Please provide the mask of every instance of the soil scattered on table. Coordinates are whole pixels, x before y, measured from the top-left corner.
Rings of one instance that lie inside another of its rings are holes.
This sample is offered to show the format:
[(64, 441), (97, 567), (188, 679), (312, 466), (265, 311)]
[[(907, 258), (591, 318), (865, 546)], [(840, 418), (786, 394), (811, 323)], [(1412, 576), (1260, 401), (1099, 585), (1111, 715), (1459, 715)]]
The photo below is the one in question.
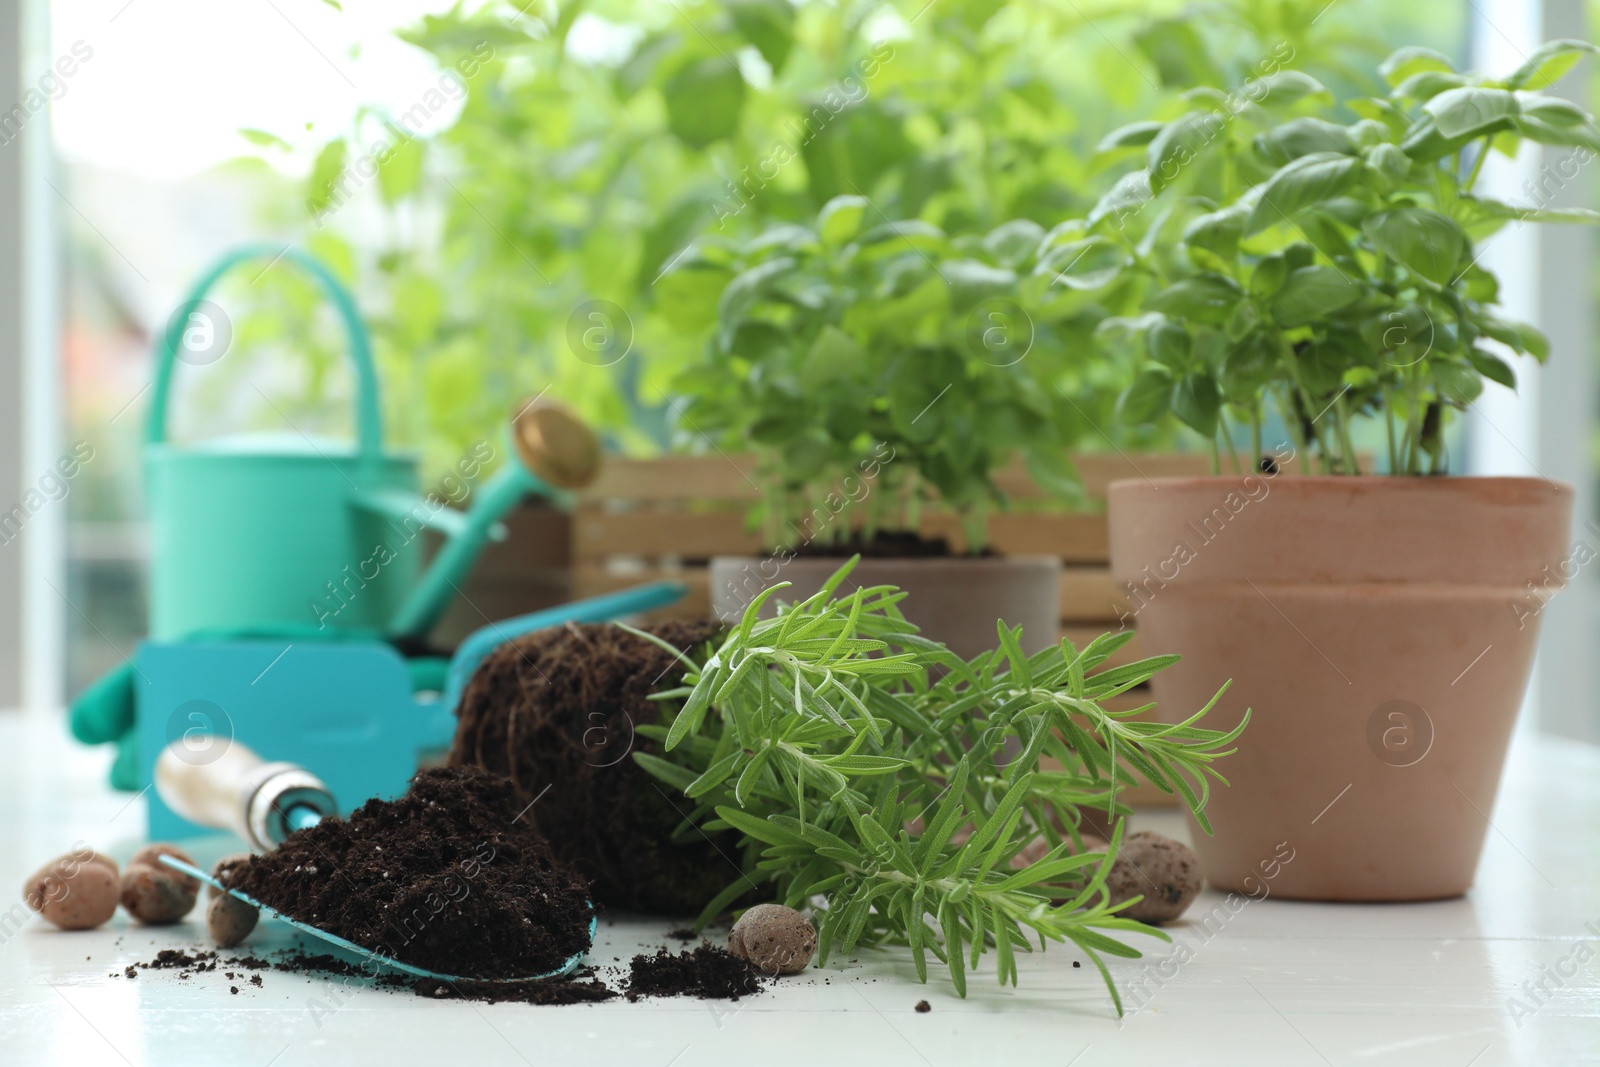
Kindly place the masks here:
[(914, 1007), (914, 1010), (918, 1013), (927, 1013), (932, 1010), (930, 1003), (926, 1000), (919, 1000)]
[(530, 976), (554, 971), (589, 946), (588, 928), (594, 912), (583, 879), (556, 859), (529, 819), (517, 818), (525, 806), (508, 780), (472, 767), (423, 770), (399, 800), (370, 800), (346, 819), (331, 819), (292, 835), (272, 853), (252, 856), (237, 867), (229, 884), (284, 914), (404, 962), (443, 973), (482, 979)]
[(762, 992), (764, 976), (758, 968), (721, 948), (703, 942), (699, 947), (672, 955), (664, 948), (651, 955), (639, 954), (631, 960), (627, 994), (629, 1000), (636, 1000), (643, 996), (691, 996), (706, 999), (738, 999), (745, 995)]
[[(737, 875), (727, 857), (739, 855), (738, 835), (727, 833), (709, 839), (697, 832), (680, 841), (672, 840), (689, 807), (633, 761), (634, 752), (656, 753), (659, 746), (636, 729), (655, 722), (661, 709), (649, 694), (677, 686), (683, 671), (671, 652), (614, 626), (569, 624), (532, 633), (499, 645), (478, 668), (461, 699), (449, 765), (480, 767), (511, 778), (526, 810), (522, 821), (546, 836), (555, 854), (576, 865), (599, 904), (626, 910), (678, 916), (696, 913)], [(712, 622), (670, 622), (648, 629), (674, 648), (690, 652), (714, 637), (721, 628)]]
[(564, 980), (517, 983), (462, 982), (444, 983), (429, 979), (419, 979), (412, 988), (417, 994), (437, 999), (465, 999), (489, 1003), (503, 1003), (512, 1002), (539, 1005), (564, 1005), (599, 1002), (616, 997), (616, 992), (592, 976), (592, 972), (586, 971)]
[(264, 956), (225, 957), (214, 951), (162, 950), (151, 961), (131, 964), (125, 972), (128, 978), (137, 975), (140, 969), (169, 970), (184, 968), (177, 977), (217, 970), (230, 995), (238, 995), (242, 984), (263, 988), (261, 973), (246, 974), (247, 969), (357, 981), (366, 986), (394, 991), (407, 990), (431, 999), (558, 1006), (602, 1002), (624, 994), (630, 1002), (650, 997), (691, 997), (730, 1001), (763, 991), (772, 979), (752, 965), (705, 941), (696, 948), (672, 954), (667, 948), (634, 956), (628, 964), (598, 969), (585, 964), (566, 978), (521, 982), (466, 980), (438, 981), (386, 970), (374, 977), (367, 968), (329, 954), (310, 954), (297, 949), (276, 950)]

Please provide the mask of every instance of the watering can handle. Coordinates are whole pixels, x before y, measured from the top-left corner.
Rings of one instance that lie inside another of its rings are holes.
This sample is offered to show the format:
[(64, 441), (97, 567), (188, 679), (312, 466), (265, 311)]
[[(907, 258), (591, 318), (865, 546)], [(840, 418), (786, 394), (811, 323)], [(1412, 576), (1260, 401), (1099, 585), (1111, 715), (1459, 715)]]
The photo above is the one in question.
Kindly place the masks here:
[[(357, 377), (357, 411), (359, 451), (363, 462), (378, 463), (382, 452), (382, 430), (378, 386), (367, 332), (350, 293), (320, 260), (294, 247), (280, 248), (269, 245), (251, 245), (236, 249), (223, 256), (199, 280), (179, 308), (190, 309), (204, 298), (225, 273), (250, 260), (286, 261), (302, 269), (320, 284), (343, 321)], [(153, 393), (146, 426), (146, 443), (155, 445), (166, 440), (168, 397), (180, 338), (189, 316), (185, 314), (161, 331), (156, 352)]]

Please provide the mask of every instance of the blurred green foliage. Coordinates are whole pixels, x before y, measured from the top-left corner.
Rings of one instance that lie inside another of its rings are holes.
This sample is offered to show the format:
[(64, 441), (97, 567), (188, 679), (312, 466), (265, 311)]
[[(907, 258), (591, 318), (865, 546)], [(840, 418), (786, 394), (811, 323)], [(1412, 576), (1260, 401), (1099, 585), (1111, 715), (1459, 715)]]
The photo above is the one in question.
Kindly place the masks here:
[[(1102, 282), (1142, 288), (1138, 316), (1107, 319), (1101, 331), (1132, 342), (1141, 371), (1121, 398), (1122, 420), (1139, 426), (1176, 420), (1232, 455), (1229, 418), (1250, 427), (1254, 455), (1260, 455), (1267, 408), (1275, 404), (1298, 453), (1314, 455), (1324, 473), (1358, 473), (1355, 419), (1373, 417), (1384, 424), (1387, 470), (1400, 474), (1447, 472), (1446, 423), (1480, 396), (1486, 379), (1514, 388), (1516, 375), (1494, 348), (1546, 359), (1549, 345), (1538, 331), (1498, 316), (1498, 280), (1478, 262), (1481, 244), (1509, 224), (1600, 221), (1591, 209), (1549, 207), (1549, 201), (1600, 149), (1600, 130), (1584, 109), (1543, 92), (1596, 47), (1582, 41), (1553, 41), (1530, 53), (1516, 70), (1496, 77), (1459, 72), (1446, 55), (1417, 45), (1399, 49), (1377, 67), (1389, 91), (1343, 102), (1351, 121), (1339, 121), (1332, 94), (1316, 80), (1275, 60), (1235, 92), (1194, 92), (1195, 109), (1166, 123), (1130, 125), (1107, 142), (1138, 149), (1143, 158), (1075, 228), (1081, 243), (1102, 243), (1117, 260)], [(1553, 147), (1551, 179), (1522, 204), (1505, 203), (1472, 188), (1491, 150), (1513, 158), (1525, 140)]]
[[(580, 0), (527, 7), (495, 2), (427, 17), (403, 36), (438, 59), (442, 81), (401, 114), (366, 113), (318, 152), (304, 199), (313, 244), (347, 270), (373, 320), (393, 436), (426, 448), (430, 465), (443, 465), (502, 421), (518, 397), (548, 388), (595, 420), (621, 449), (709, 448), (711, 444), (675, 416), (673, 382), (704, 359), (711, 323), (682, 321), (695, 296), (663, 276), (699, 241), (745, 241), (779, 223), (807, 223), (836, 195), (864, 197), (871, 225), (919, 220), (952, 239), (982, 236), (1015, 219), (1049, 228), (1094, 206), (1119, 160), (1118, 151), (1095, 151), (1105, 133), (1134, 117), (1164, 119), (1186, 112), (1194, 84), (1231, 88), (1285, 44), (1301, 68), (1342, 93), (1371, 90), (1370, 60), (1413, 19), (1440, 35), (1440, 15), (1396, 12), (1372, 0), (1345, 0), (1319, 19), (1316, 6), (1282, 0), (1233, 0), (1196, 6), (1129, 0), (1059, 4), (1045, 0), (921, 0), (791, 4), (784, 0)], [(337, 335), (313, 324), (316, 295), (286, 272), (272, 272), (254, 295), (286, 341), (331, 367), (341, 350)], [(1110, 380), (1075, 395), (1088, 419), (1123, 442), (1150, 442), (1109, 419)], [(1082, 364), (1050, 389), (1084, 386)], [(269, 134), (259, 136), (261, 152), (280, 151)]]

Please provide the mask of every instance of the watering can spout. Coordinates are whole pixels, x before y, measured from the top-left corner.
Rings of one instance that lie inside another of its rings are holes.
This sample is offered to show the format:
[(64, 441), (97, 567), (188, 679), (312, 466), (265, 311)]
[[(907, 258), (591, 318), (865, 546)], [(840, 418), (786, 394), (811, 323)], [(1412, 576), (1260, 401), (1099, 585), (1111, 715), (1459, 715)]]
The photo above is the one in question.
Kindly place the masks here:
[(507, 463), (476, 494), (466, 514), (444, 511), (446, 539), (427, 568), (401, 604), (387, 631), (392, 639), (422, 639), (432, 629), (501, 520), (528, 495), (550, 496), (559, 490), (573, 490), (589, 485), (598, 474), (601, 462), (601, 445), (591, 429), (564, 405), (552, 400), (535, 398), (520, 405), (511, 422), (511, 436), (516, 462)]

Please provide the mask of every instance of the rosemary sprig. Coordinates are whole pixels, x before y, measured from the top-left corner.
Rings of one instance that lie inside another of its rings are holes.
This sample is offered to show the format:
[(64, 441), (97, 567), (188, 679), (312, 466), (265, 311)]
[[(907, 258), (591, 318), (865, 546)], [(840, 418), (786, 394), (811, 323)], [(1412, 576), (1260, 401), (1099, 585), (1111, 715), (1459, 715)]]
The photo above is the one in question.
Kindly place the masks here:
[[(1120, 824), (1106, 852), (1081, 852), (1081, 808), (1126, 813), (1116, 794), (1141, 779), (1182, 798), (1209, 832), (1203, 811), (1216, 758), (1227, 755), (1249, 718), (1227, 733), (1196, 725), (1217, 699), (1180, 724), (1152, 723), (1102, 706), (1178, 660), (1164, 655), (1106, 669), (1104, 664), (1132, 635), (1102, 635), (1080, 651), (1068, 642), (1030, 657), (1021, 652), (1020, 629), (997, 623), (998, 648), (968, 661), (918, 634), (897, 608), (904, 594), (889, 585), (835, 595), (857, 561), (852, 558), (817, 594), (763, 621), (759, 609), (782, 585), (763, 593), (715, 649), (684, 657), (683, 685), (655, 695), (677, 711), (638, 731), (661, 742), (665, 755), (634, 753), (637, 763), (695, 803), (680, 832), (736, 830), (746, 838), (745, 873), (707, 904), (702, 925), (748, 891), (751, 881), (772, 883), (777, 900), (819, 911), (819, 962), (866, 942), (908, 944), (920, 978), (926, 982), (929, 953), (946, 966), (958, 992), (965, 995), (967, 971), (992, 950), (1000, 982), (1017, 983), (1015, 951), (1070, 940), (1095, 963), (1121, 1013), (1121, 1001), (1101, 956), (1137, 957), (1139, 952), (1112, 935), (1139, 933), (1166, 939), (1160, 931), (1118, 916), (1105, 885), (1121, 837)], [(1018, 870), (1011, 861), (1042, 835), (1049, 851)]]

